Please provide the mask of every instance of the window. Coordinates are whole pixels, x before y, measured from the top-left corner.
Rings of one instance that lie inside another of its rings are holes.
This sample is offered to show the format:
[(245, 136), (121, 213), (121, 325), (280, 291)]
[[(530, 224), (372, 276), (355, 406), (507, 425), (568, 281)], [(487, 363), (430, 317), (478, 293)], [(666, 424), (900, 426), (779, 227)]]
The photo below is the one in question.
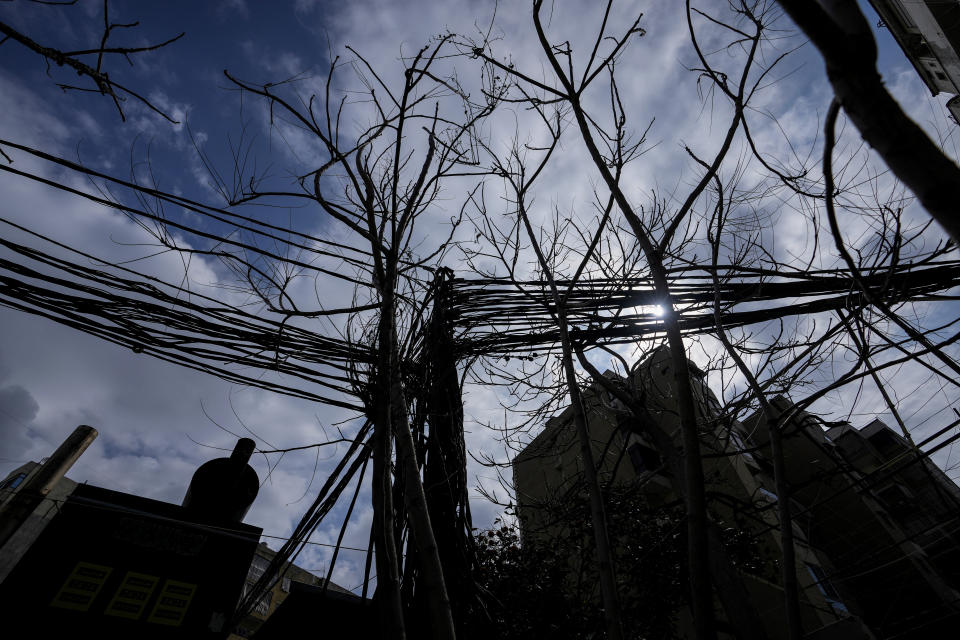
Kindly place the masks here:
[(291, 588), (291, 579), (284, 577), (281, 583), (281, 588), (283, 592), (289, 592)]
[(266, 616), (268, 614), (270, 605), (272, 601), (273, 593), (268, 591), (257, 603), (254, 610), (256, 613), (262, 616)]
[(844, 458), (851, 462), (855, 462), (868, 455), (869, 451), (862, 437), (857, 433), (846, 437), (840, 443), (841, 451)]
[(814, 581), (814, 584), (834, 610), (840, 613), (849, 614), (848, 610), (841, 600), (840, 594), (829, 580), (821, 567), (814, 564), (806, 563), (807, 569)]
[(661, 465), (661, 460), (659, 454), (653, 449), (638, 443), (634, 443), (629, 446), (627, 451), (635, 471), (638, 475), (644, 473), (657, 471)]
[(882, 429), (869, 438), (870, 443), (885, 457), (889, 457), (901, 453), (905, 448), (904, 444), (894, 433), (887, 429)]
[(737, 452), (739, 452), (742, 459), (749, 464), (759, 469), (759, 466), (751, 453), (747, 451), (748, 447), (741, 436), (735, 428), (731, 428), (729, 432), (730, 438), (734, 445)]
[(874, 513), (881, 522), (888, 528), (892, 529), (896, 527), (892, 520), (881, 510), (874, 510)]
[(762, 498), (771, 503), (774, 503), (778, 501), (778, 496), (774, 493), (762, 487), (758, 487), (756, 491)]
[(877, 491), (876, 495), (884, 506), (892, 513), (896, 515), (902, 515), (908, 513), (913, 510), (914, 505), (913, 494), (905, 487), (897, 483), (892, 484)]
[(255, 555), (252, 561), (248, 574), (248, 581), (256, 581), (264, 574), (269, 565), (270, 561), (266, 558), (259, 555)]
[(0, 489), (16, 489), (23, 481), (26, 477), (27, 473), (21, 473), (4, 482), (0, 487)]

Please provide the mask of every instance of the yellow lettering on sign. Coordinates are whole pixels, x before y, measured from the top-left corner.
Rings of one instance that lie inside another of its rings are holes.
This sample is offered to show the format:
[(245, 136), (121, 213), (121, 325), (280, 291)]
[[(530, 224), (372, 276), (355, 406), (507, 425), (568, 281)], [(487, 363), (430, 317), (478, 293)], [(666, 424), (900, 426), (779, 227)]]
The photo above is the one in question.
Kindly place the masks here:
[(148, 622), (172, 626), (177, 626), (181, 624), (197, 588), (196, 584), (182, 582), (166, 579), (159, 597), (149, 617)]
[(87, 612), (112, 571), (110, 567), (79, 561), (51, 602), (49, 606), (85, 612)]
[(107, 615), (132, 619), (139, 619), (146, 607), (147, 602), (159, 581), (159, 577), (127, 571), (124, 579), (104, 613)]

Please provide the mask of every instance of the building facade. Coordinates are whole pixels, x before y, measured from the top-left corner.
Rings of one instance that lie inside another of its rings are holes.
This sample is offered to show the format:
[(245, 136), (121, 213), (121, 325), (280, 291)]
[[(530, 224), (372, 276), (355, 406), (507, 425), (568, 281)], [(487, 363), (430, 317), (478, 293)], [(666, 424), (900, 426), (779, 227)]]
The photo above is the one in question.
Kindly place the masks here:
[[(36, 539), (59, 512), (59, 506), (67, 499), (77, 486), (76, 482), (66, 477), (62, 477), (6, 543), (0, 547), (0, 584), (2, 582), (31, 546)], [(42, 464), (31, 461), (10, 472), (0, 484), (0, 506), (5, 504), (38, 473)]]
[[(830, 582), (856, 600), (861, 616), (878, 638), (934, 638), (954, 636), (960, 613), (960, 490), (941, 470), (900, 435), (878, 419), (858, 430), (848, 424), (825, 425), (815, 416), (799, 411), (783, 426), (785, 466), (796, 514), (795, 521), (804, 531), (810, 544), (831, 561)], [(766, 421), (756, 416), (745, 421), (753, 430), (762, 455), (767, 455)], [(794, 409), (785, 398), (774, 398), (773, 405), (781, 415)]]
[[(294, 588), (294, 584), (312, 586), (322, 586), (323, 580), (302, 567), (289, 562), (281, 572), (281, 577), (261, 598), (253, 611), (240, 622), (234, 632), (230, 636), (230, 640), (253, 637), (289, 595)], [(257, 548), (247, 573), (242, 595), (246, 594), (263, 574), (277, 553), (262, 541)], [(345, 594), (350, 594), (347, 590), (331, 582), (327, 590)]]
[(224, 626), (236, 606), (248, 564), (262, 532), (260, 528), (236, 522), (228, 527), (194, 521), (182, 506), (80, 483), (57, 509), (58, 513), (41, 532), (0, 585), (0, 602), (4, 602), (6, 619), (11, 629), (33, 629), (42, 637), (95, 637), (109, 640), (135, 638), (159, 640), (185, 638), (220, 640), (226, 636)]
[(197, 470), (181, 506), (74, 481), (62, 475), (97, 433), (91, 427), (81, 426), (47, 460), (18, 467), (0, 485), (0, 529), (5, 543), (0, 551), (0, 599), (10, 629), (29, 629), (43, 637), (98, 637), (106, 640), (188, 638), (222, 640), (227, 634), (225, 627), (236, 606), (262, 530), (241, 521), (256, 494), (257, 477), (247, 463), (253, 442), (240, 441), (229, 459), (210, 460)]
[[(878, 420), (858, 431), (847, 424), (830, 429), (810, 414), (798, 412), (782, 429), (793, 522), (802, 625), (808, 638), (932, 638), (956, 627), (957, 579), (960, 566), (958, 515), (960, 490), (925, 457), (915, 455), (909, 443)], [(711, 527), (711, 551), (720, 631), (730, 637), (787, 638), (779, 562), (782, 555), (776, 493), (765, 420), (756, 414), (742, 423), (725, 418), (701, 371), (691, 367)], [(635, 369), (628, 386), (646, 410), (638, 417), (596, 384), (585, 391), (584, 398), (594, 459), (603, 483), (633, 491), (653, 505), (679, 502), (683, 493), (679, 419), (671, 392), (673, 373), (669, 351), (661, 348)], [(578, 443), (569, 408), (548, 422), (543, 430), (514, 460), (514, 482), (523, 539), (553, 539), (562, 526), (551, 507), (584, 493)], [(759, 569), (745, 570), (726, 547), (717, 531), (735, 529), (749, 541), (761, 561)], [(689, 634), (689, 612), (680, 610), (678, 628), (681, 638)], [(791, 412), (792, 404), (779, 397), (772, 402), (778, 413)]]

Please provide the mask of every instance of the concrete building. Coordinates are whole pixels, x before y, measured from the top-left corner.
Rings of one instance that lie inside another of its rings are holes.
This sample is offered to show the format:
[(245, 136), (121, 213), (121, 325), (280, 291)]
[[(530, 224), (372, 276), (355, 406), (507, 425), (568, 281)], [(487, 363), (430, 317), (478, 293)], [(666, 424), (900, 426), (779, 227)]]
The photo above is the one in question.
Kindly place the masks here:
[(98, 435), (97, 430), (88, 425), (80, 425), (71, 432), (50, 456), (37, 463), (29, 462), (10, 473), (0, 485), (0, 584), (58, 512), (57, 507), (77, 487), (75, 483), (65, 478), (66, 473)]
[[(57, 481), (52, 489), (42, 501), (12, 535), (8, 541), (0, 547), (0, 583), (2, 583), (9, 573), (51, 521), (59, 512), (59, 506), (67, 499), (77, 486), (76, 482), (66, 477), (62, 477)], [(9, 473), (0, 484), (0, 507), (8, 503), (18, 491), (40, 471), (41, 463), (30, 461)]]
[[(903, 640), (956, 637), (960, 616), (960, 488), (902, 435), (877, 419), (858, 430), (847, 424), (828, 424), (779, 397), (770, 400), (777, 419), (781, 420), (786, 474), (790, 490), (803, 630), (809, 639), (897, 638)], [(707, 387), (704, 374), (691, 367), (712, 532), (733, 523), (753, 541), (764, 565), (761, 571), (743, 571), (724, 559), (724, 548), (711, 532), (712, 569), (721, 636), (786, 638), (779, 560), (781, 553), (776, 492), (770, 455), (767, 418), (755, 413), (742, 423), (724, 418), (719, 403)], [(595, 383), (583, 393), (593, 453), (602, 482), (636, 492), (652, 505), (677, 502), (682, 494), (679, 421), (671, 390), (673, 373), (669, 351), (661, 348), (634, 369), (628, 386), (644, 406), (644, 415), (635, 415)], [(584, 495), (579, 447), (569, 408), (547, 422), (544, 429), (514, 460), (514, 481), (523, 540), (555, 540), (562, 525), (553, 507)], [(680, 611), (679, 635), (689, 637), (689, 612)]]
[[(826, 426), (817, 417), (801, 411), (784, 426), (784, 453), (792, 500), (797, 505), (795, 522), (804, 532), (811, 546), (831, 561), (832, 569), (825, 575), (837, 589), (855, 599), (865, 622), (879, 638), (938, 638), (955, 636), (960, 610), (960, 490), (939, 468), (879, 419), (858, 430), (847, 424)], [(767, 455), (766, 421), (754, 416), (746, 421), (762, 457)], [(772, 402), (781, 415), (793, 409), (789, 401), (778, 397)]]
[[(750, 537), (763, 561), (759, 571), (744, 571), (728, 560), (720, 543), (710, 545), (722, 564), (713, 570), (720, 616), (718, 627), (723, 637), (787, 638), (778, 560), (781, 553), (774, 484), (770, 468), (761, 457), (751, 452), (750, 432), (744, 425), (720, 418), (720, 405), (706, 384), (703, 373), (692, 367), (709, 509), (714, 539), (719, 541), (718, 530), (733, 523)], [(593, 453), (602, 481), (641, 492), (651, 505), (676, 502), (682, 494), (679, 419), (671, 392), (673, 372), (668, 349), (659, 349), (635, 369), (630, 382), (636, 396), (643, 399), (647, 415), (638, 418), (595, 384), (586, 391), (585, 400)], [(569, 408), (548, 422), (543, 430), (514, 460), (514, 481), (523, 540), (553, 538), (562, 525), (549, 517), (550, 506), (569, 499), (582, 489), (582, 462)], [(834, 570), (830, 560), (811, 545), (802, 526), (794, 525), (802, 624), (809, 638), (846, 640), (871, 637), (858, 619), (858, 605), (825, 577)], [(691, 632), (689, 612), (680, 611), (679, 633), (686, 638)]]
[(946, 105), (960, 124), (960, 36), (960, 0), (870, 0), (871, 4), (933, 95), (943, 92), (954, 95)]
[(13, 629), (29, 629), (43, 637), (94, 637), (106, 639), (225, 638), (224, 626), (234, 611), (262, 530), (241, 521), (257, 493), (258, 479), (247, 463), (254, 442), (241, 439), (231, 457), (208, 461), (195, 472), (182, 506), (86, 484), (77, 484), (63, 474), (97, 434), (94, 429), (81, 425), (44, 463), (28, 463), (7, 476), (0, 490), (0, 541), (5, 541), (0, 554), (5, 574), (0, 582), (0, 596), (7, 625)]
[[(241, 441), (231, 458), (211, 459), (197, 470), (181, 506), (75, 482), (64, 475), (55, 475), (33, 511), (22, 519), (0, 550), (0, 601), (19, 604), (21, 614), (45, 619), (49, 633), (69, 629), (77, 633), (94, 628), (100, 638), (224, 638), (222, 629), (242, 595), (260, 578), (276, 553), (259, 540), (262, 529), (241, 522), (257, 493), (258, 479), (246, 463), (253, 443)], [(294, 590), (322, 587), (322, 579), (290, 562), (279, 580), (228, 638), (248, 638), (257, 632)], [(0, 484), (0, 513), (43, 472), (45, 462), (29, 462), (9, 473)], [(361, 599), (331, 582), (323, 599), (307, 590), (308, 610), (334, 602), (337, 609), (352, 610)], [(163, 610), (158, 604), (171, 586), (184, 590), (182, 611)], [(79, 584), (91, 594), (84, 603), (64, 584)], [(139, 600), (121, 597), (121, 592), (140, 596)]]
[(158, 640), (188, 637), (216, 640), (224, 637), (223, 627), (236, 605), (250, 558), (253, 554), (262, 529), (241, 523), (217, 526), (193, 520), (185, 507), (86, 484), (79, 484), (59, 507), (56, 514), (0, 585), (0, 600), (5, 604), (5, 618), (10, 628), (34, 628), (41, 637), (92, 637), (112, 639), (140, 638)]
[[(237, 640), (254, 636), (287, 598), (297, 585), (322, 587), (323, 580), (315, 575), (293, 563), (288, 563), (281, 572), (281, 577), (274, 585), (258, 602), (253, 612), (241, 621), (234, 633), (230, 635), (230, 640)], [(244, 596), (263, 574), (276, 553), (262, 541), (258, 546), (247, 573), (243, 591)], [(355, 596), (335, 583), (329, 582), (328, 591)]]

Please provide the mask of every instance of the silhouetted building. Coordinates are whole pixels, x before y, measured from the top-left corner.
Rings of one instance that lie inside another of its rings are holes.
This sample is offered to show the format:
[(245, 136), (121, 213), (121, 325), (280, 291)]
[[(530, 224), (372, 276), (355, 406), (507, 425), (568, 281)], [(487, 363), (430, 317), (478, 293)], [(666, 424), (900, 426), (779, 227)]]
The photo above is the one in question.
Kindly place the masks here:
[[(241, 440), (229, 466), (221, 477), (194, 478), (193, 488), (214, 487), (226, 491), (219, 498), (230, 509), (197, 510), (196, 505), (180, 506), (85, 484), (80, 486), (61, 478), (63, 498), (54, 490), (45, 496), (45, 525), (0, 585), (5, 625), (11, 629), (28, 629), (37, 637), (92, 637), (104, 639), (221, 638), (236, 605), (262, 530), (239, 521), (256, 495), (256, 477), (254, 473), (254, 490), (238, 498), (229, 492), (249, 481), (247, 458), (237, 454), (250, 446)], [(34, 470), (28, 465), (21, 479), (21, 469), (8, 476), (10, 493), (23, 489)]]
[[(59, 505), (63, 503), (76, 487), (78, 483), (66, 477), (62, 477), (54, 485), (47, 498), (42, 501), (12, 535), (5, 545), (0, 546), (0, 584), (27, 551), (36, 539), (59, 512)], [(10, 472), (0, 484), (0, 505), (5, 505), (39, 470), (42, 464), (30, 461)]]
[(87, 425), (79, 425), (63, 441), (51, 455), (39, 463), (28, 463), (10, 473), (0, 487), (0, 583), (4, 580), (9, 572), (47, 525), (55, 513), (52, 509), (72, 491), (76, 484), (64, 477), (66, 473), (98, 435), (96, 429)]
[[(960, 489), (923, 455), (918, 456), (903, 438), (878, 420), (858, 431), (847, 425), (830, 429), (814, 416), (800, 412), (782, 429), (792, 511), (802, 623), (807, 638), (953, 638), (958, 622), (958, 578), (960, 574)], [(742, 423), (724, 418), (702, 372), (691, 365), (712, 538), (719, 527), (734, 525), (752, 541), (764, 567), (747, 571), (730, 562), (721, 544), (711, 543), (711, 553), (720, 558), (712, 569), (717, 598), (727, 616), (717, 621), (722, 637), (787, 637), (779, 561), (781, 554), (776, 493), (765, 420), (756, 415)], [(676, 503), (682, 495), (679, 418), (671, 391), (673, 372), (669, 350), (660, 348), (635, 369), (629, 383), (646, 408), (646, 415), (637, 418), (596, 383), (584, 391), (584, 400), (594, 459), (602, 482), (635, 491), (651, 505)], [(514, 460), (514, 478), (522, 539), (556, 540), (563, 524), (555, 519), (553, 507), (583, 495), (582, 464), (570, 407), (546, 423), (544, 430)], [(690, 636), (689, 611), (680, 611), (679, 633)], [(790, 402), (777, 397), (772, 404), (780, 412), (791, 410)]]
[(379, 611), (373, 602), (339, 588), (331, 583), (326, 591), (319, 585), (310, 585), (293, 581), (290, 586), (290, 592), (282, 603), (252, 636), (252, 640), (288, 640), (319, 637), (335, 639), (364, 640), (373, 640), (382, 638), (378, 624)]
[[(826, 426), (817, 417), (801, 411), (784, 426), (785, 465), (793, 502), (797, 505), (795, 521), (805, 531), (811, 545), (830, 559), (833, 568), (827, 576), (832, 584), (855, 597), (863, 618), (879, 638), (935, 638), (955, 636), (960, 617), (960, 490), (927, 456), (917, 453), (902, 436), (877, 419), (859, 430), (847, 424)], [(754, 428), (754, 443), (762, 447), (758, 460), (767, 458), (766, 422), (755, 416), (745, 422)], [(772, 405), (782, 414), (793, 409), (787, 399), (775, 398)]]
[[(725, 611), (738, 610), (739, 619), (721, 619), (717, 622), (723, 637), (751, 637), (786, 638), (783, 594), (777, 561), (780, 556), (779, 526), (775, 507), (778, 499), (772, 479), (752, 453), (736, 453), (746, 449), (749, 435), (743, 425), (718, 418), (719, 403), (705, 384), (704, 375), (691, 365), (710, 514), (714, 523), (734, 523), (750, 537), (763, 561), (759, 571), (742, 571), (731, 562), (715, 577), (733, 586), (717, 591)], [(602, 481), (639, 491), (654, 506), (677, 502), (683, 488), (676, 456), (666, 455), (664, 445), (679, 451), (681, 440), (679, 418), (671, 391), (673, 372), (669, 350), (661, 348), (634, 370), (631, 384), (648, 411), (646, 419), (658, 427), (659, 436), (595, 384), (584, 395), (593, 454)], [(568, 500), (572, 492), (581, 491), (582, 464), (571, 412), (569, 408), (548, 422), (544, 430), (514, 460), (514, 477), (522, 536), (554, 536), (559, 524), (544, 517), (551, 504)], [(801, 592), (801, 614), (805, 631), (819, 633), (816, 638), (868, 638), (851, 612), (857, 609), (819, 577), (828, 571), (829, 562), (809, 546), (800, 527), (795, 527), (798, 582)], [(692, 635), (689, 610), (680, 611), (679, 634)]]

